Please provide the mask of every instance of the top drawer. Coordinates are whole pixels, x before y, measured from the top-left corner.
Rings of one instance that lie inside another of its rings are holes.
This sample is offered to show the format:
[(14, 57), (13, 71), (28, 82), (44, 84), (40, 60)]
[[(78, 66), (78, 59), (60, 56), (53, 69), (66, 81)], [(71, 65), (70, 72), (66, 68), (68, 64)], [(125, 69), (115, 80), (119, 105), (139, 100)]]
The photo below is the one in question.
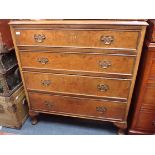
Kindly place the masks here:
[(26, 29), (20, 30), (22, 29), (17, 29), (15, 30), (16, 42), (17, 46), (20, 45), (35, 45), (42, 46), (63, 47), (74, 47), (95, 48), (119, 48), (136, 49), (137, 47), (138, 37), (139, 33), (138, 31), (124, 30), (113, 30), (93, 29), (62, 29), (42, 30), (38, 30)]

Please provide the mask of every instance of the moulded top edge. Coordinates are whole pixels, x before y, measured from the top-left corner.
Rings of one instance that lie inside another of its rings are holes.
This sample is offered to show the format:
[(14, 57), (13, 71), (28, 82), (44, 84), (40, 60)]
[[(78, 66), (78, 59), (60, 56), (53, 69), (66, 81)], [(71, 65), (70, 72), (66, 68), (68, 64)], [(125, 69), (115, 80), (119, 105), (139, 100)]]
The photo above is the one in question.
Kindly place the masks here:
[(113, 25), (133, 25), (146, 26), (149, 24), (144, 20), (129, 20), (125, 19), (127, 20), (13, 20), (8, 23), (11, 25), (32, 25), (30, 24), (38, 25), (55, 24), (67, 24), (65, 25), (70, 24), (74, 24), (72, 25), (76, 24), (77, 25), (84, 24), (88, 25), (89, 24), (96, 24)]

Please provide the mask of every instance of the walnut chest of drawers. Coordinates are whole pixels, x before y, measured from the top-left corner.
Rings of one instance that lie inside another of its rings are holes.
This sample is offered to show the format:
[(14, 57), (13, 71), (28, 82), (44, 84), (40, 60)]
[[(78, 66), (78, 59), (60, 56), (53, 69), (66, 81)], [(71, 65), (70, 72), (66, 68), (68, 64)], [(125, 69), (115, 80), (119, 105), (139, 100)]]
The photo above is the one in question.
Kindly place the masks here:
[(144, 21), (128, 21), (106, 20), (25, 20), (15, 21), (10, 22), (12, 34), (18, 60), (20, 67), (28, 101), (29, 101), (29, 113), (32, 119), (34, 125), (37, 121), (36, 116), (40, 113), (45, 113), (83, 118), (113, 122), (121, 130), (127, 128), (127, 118), (136, 77), (138, 67), (147, 23)]

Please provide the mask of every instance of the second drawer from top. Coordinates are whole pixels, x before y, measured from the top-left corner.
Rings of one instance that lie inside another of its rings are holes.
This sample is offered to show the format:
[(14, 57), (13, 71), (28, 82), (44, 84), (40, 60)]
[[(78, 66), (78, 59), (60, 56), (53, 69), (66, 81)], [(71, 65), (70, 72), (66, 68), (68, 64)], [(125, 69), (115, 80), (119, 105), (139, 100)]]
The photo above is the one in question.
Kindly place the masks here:
[(38, 52), (33, 51), (31, 52), (19, 52), (22, 66), (23, 69), (44, 69), (62, 71), (70, 71), (91, 72), (99, 73), (118, 74), (123, 74), (132, 75), (136, 57), (132, 56), (127, 56), (121, 55), (123, 56), (117, 55), (112, 55), (100, 54), (96, 53), (92, 54), (78, 53), (79, 54), (73, 53), (53, 52), (48, 52), (44, 51)]

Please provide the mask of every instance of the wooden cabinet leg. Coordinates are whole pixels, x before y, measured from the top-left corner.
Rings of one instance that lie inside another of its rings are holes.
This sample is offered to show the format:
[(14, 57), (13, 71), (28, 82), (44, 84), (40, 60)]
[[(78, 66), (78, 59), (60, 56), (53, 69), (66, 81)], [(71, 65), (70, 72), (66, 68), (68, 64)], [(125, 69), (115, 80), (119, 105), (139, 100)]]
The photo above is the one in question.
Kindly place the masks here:
[(119, 128), (118, 131), (118, 135), (125, 135), (126, 133), (127, 126), (127, 122), (114, 122), (113, 124)]
[(32, 112), (30, 109), (29, 114), (31, 118), (31, 124), (34, 125), (38, 123), (38, 121), (37, 116), (40, 114), (33, 111)]
[(37, 116), (33, 116), (32, 118), (31, 116), (31, 123), (32, 125), (36, 125), (38, 122)]
[(126, 131), (127, 130), (123, 129), (119, 128), (118, 131), (118, 135), (125, 135)]

